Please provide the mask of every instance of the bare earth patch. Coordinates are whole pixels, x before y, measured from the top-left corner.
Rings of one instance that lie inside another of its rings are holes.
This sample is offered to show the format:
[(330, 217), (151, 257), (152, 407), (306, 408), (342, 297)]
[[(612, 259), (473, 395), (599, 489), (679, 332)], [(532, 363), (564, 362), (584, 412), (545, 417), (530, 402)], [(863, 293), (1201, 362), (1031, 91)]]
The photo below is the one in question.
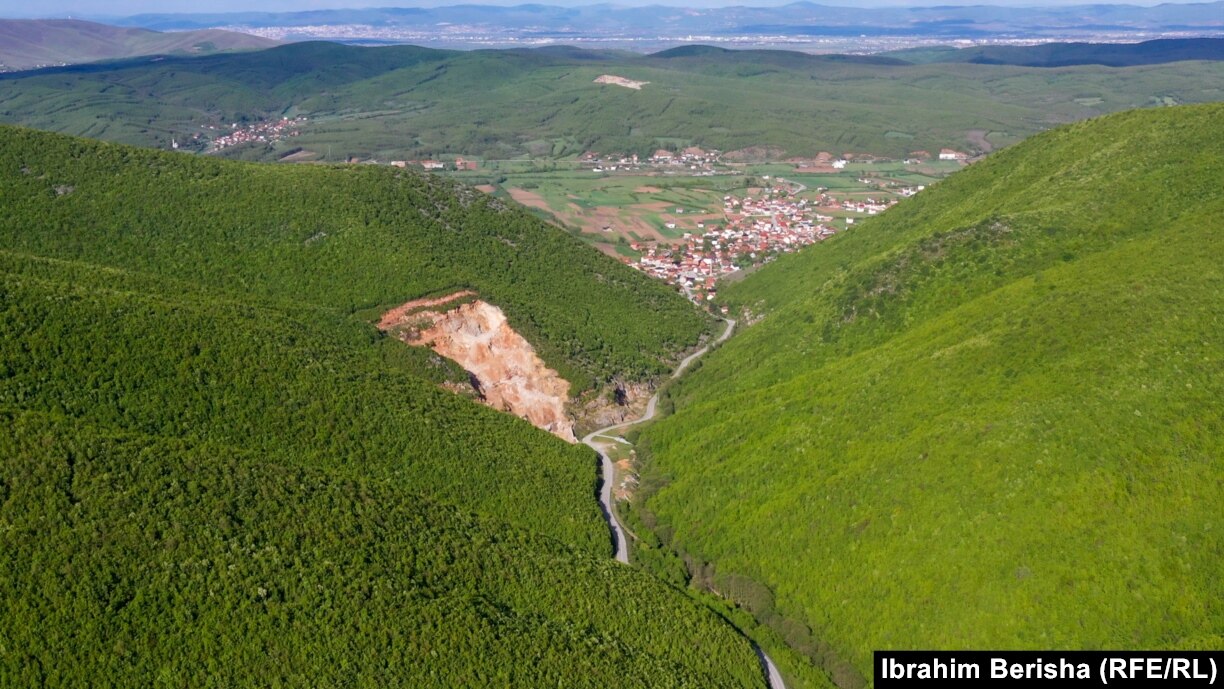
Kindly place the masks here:
[(540, 359), (529, 342), (514, 330), (498, 307), (480, 300), (472, 301), (444, 311), (430, 309), (473, 294), (469, 290), (435, 299), (409, 302), (386, 313), (379, 323), (379, 329), (392, 332), (407, 344), (427, 347), (459, 364), (469, 373), (482, 402), (495, 409), (511, 413), (571, 443), (577, 442), (571, 420), (565, 410), (570, 385)]
[(966, 134), (966, 139), (983, 153), (988, 153), (992, 151), (995, 146), (986, 138), (989, 132), (985, 130), (969, 130)]
[(594, 83), (615, 85), (634, 90), (641, 90), (642, 87), (650, 83), (645, 81), (637, 81), (613, 75), (602, 75), (594, 80)]
[(425, 298), (410, 301), (385, 313), (380, 320), (377, 327), (382, 330), (388, 330), (403, 322), (408, 315), (415, 311), (427, 308), (441, 306), (469, 296), (475, 296), (475, 292), (471, 290), (464, 290), (436, 298)]
[(544, 198), (540, 194), (526, 190), (517, 188), (510, 188), (507, 191), (516, 202), (529, 207), (533, 207), (545, 210), (552, 211), (552, 209)]

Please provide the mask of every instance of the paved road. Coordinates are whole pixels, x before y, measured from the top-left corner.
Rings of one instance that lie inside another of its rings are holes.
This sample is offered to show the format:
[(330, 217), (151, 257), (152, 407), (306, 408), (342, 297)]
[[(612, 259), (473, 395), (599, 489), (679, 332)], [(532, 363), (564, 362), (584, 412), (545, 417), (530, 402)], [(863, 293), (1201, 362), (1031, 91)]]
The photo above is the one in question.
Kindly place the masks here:
[[(604, 441), (617, 440), (608, 434), (615, 430), (621, 429), (653, 419), (656, 414), (658, 395), (657, 391), (648, 401), (645, 413), (637, 419), (608, 426), (591, 432), (583, 438), (582, 442), (596, 451), (601, 458), (602, 472), (602, 484), (600, 492), (600, 502), (605, 518), (609, 523), (615, 544), (615, 557), (619, 562), (628, 563), (627, 546), (624, 530), (615, 515), (612, 503), (612, 488), (614, 480), (614, 468), (610, 459), (603, 449)], [(707, 345), (693, 353), (681, 361), (670, 377), (675, 379), (695, 360), (707, 352), (711, 346)], [(734, 319), (726, 319), (726, 329), (715, 342), (720, 343), (725, 341), (732, 333), (736, 324)]]
[[(584, 437), (581, 441), (596, 451), (600, 456), (602, 468), (602, 484), (600, 492), (601, 508), (610, 527), (615, 544), (615, 560), (628, 564), (627, 544), (625, 532), (613, 510), (612, 497), (612, 488), (614, 480), (614, 466), (603, 448), (606, 442), (625, 442), (620, 438), (609, 434), (614, 431), (648, 421), (655, 417), (658, 398), (657, 392), (648, 401), (645, 413), (639, 418), (595, 430)], [(770, 689), (785, 689), (785, 685), (775, 664), (761, 648), (753, 642), (753, 647), (759, 658)], [(675, 379), (696, 359), (708, 352), (711, 346), (707, 345), (682, 360), (670, 377)], [(734, 319), (726, 319), (726, 330), (717, 338), (716, 343), (724, 342), (732, 333), (736, 324)]]
[(784, 682), (777, 667), (765, 652), (754, 642), (753, 647), (763, 667), (770, 689), (786, 689)]

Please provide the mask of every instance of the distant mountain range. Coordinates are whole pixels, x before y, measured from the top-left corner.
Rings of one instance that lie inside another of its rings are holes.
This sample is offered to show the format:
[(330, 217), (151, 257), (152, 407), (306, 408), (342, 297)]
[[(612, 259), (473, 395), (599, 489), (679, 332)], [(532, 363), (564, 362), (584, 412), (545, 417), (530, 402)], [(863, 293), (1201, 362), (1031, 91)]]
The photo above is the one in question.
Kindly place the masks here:
[(978, 46), (960, 49), (948, 47), (921, 48), (888, 52), (887, 56), (917, 64), (932, 63), (965, 63), (1035, 67), (1057, 67), (1089, 64), (1116, 67), (1147, 65), (1192, 60), (1224, 61), (1224, 38), (1193, 38), (1188, 39), (1161, 39), (1131, 44), (1085, 43), (1050, 43), (1028, 46)]
[(1165, 4), (1152, 7), (1107, 4), (1052, 7), (945, 6), (892, 8), (852, 8), (801, 2), (775, 7), (688, 8), (657, 6), (629, 8), (602, 4), (574, 8), (532, 4), (509, 7), (469, 5), (429, 8), (342, 9), (276, 13), (260, 12), (195, 14), (143, 14), (118, 21), (123, 25), (164, 30), (196, 29), (221, 26), (240, 27), (314, 27), (361, 25), (379, 28), (422, 28), (498, 30), (542, 37), (625, 35), (649, 37), (702, 33), (706, 34), (873, 35), (913, 35), (959, 37), (1011, 36), (1069, 36), (1079, 34), (1154, 32), (1224, 32), (1224, 2), (1189, 4)]
[(76, 20), (0, 20), (0, 71), (12, 71), (43, 67), (159, 54), (198, 55), (230, 51), (254, 50), (277, 46), (278, 41), (236, 32), (212, 29), (165, 33), (142, 28), (121, 27)]

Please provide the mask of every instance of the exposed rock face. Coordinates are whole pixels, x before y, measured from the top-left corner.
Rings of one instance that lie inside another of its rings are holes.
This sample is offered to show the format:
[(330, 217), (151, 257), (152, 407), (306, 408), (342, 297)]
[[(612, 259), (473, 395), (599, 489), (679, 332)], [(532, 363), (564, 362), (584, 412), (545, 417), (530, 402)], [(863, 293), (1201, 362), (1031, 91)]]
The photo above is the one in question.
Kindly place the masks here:
[[(496, 306), (477, 300), (443, 311), (427, 309), (468, 295), (462, 293), (438, 300), (412, 302), (385, 314), (378, 327), (396, 332), (407, 344), (428, 346), (441, 355), (453, 360), (470, 373), (473, 385), (485, 403), (496, 409), (512, 413), (572, 443), (576, 441), (572, 421), (564, 411), (570, 384), (543, 363), (528, 341), (511, 328), (503, 312)], [(412, 310), (424, 306), (427, 310)]]
[(630, 383), (614, 381), (610, 386), (582, 406), (578, 411), (579, 422), (585, 428), (599, 428), (623, 422), (640, 416), (644, 413), (647, 402), (654, 392), (654, 386), (646, 383)]

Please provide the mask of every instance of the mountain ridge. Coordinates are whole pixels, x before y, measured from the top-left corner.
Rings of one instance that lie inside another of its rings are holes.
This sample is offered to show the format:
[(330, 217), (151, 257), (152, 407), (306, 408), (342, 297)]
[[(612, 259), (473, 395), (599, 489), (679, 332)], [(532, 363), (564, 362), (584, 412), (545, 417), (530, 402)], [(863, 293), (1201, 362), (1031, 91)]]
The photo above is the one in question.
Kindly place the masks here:
[(165, 33), (139, 28), (125, 28), (71, 19), (25, 20), (0, 19), (0, 71), (19, 71), (48, 66), (123, 59), (142, 56), (173, 54), (200, 55), (221, 52), (263, 49), (276, 45), (278, 41), (236, 32), (213, 29)]

